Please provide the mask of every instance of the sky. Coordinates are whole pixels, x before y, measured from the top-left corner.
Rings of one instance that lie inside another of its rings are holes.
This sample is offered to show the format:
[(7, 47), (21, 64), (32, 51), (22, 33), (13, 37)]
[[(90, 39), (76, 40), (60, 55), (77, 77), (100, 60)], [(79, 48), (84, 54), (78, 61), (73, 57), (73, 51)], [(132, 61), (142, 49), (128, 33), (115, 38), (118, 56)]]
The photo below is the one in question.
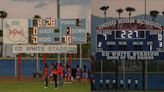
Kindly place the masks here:
[[(5, 11), (8, 13), (8, 17), (6, 18), (32, 18), (33, 16), (38, 14), (39, 15), (43, 18), (49, 17), (53, 17), (56, 18), (57, 14), (57, 7), (56, 0), (1, 0), (0, 6), (0, 10), (4, 10)], [(87, 17), (89, 16), (90, 8), (90, 0), (60, 0), (61, 8), (61, 17), (64, 18), (68, 18), (83, 17)]]
[[(102, 11), (99, 9), (100, 7), (106, 5), (104, 6), (109, 6), (109, 9), (107, 11), (107, 16), (110, 17), (118, 17), (118, 12), (117, 14), (116, 9), (120, 8), (124, 9), (129, 6), (135, 8), (136, 10), (136, 11), (132, 13), (132, 16), (143, 14), (145, 13), (145, 5), (144, 7), (145, 3), (144, 4), (145, 0), (92, 0), (91, 5), (92, 3), (92, 14), (95, 15), (102, 17), (104, 16)], [(147, 2), (147, 14), (149, 14), (150, 10), (158, 10), (160, 12), (164, 11), (164, 0), (146, 0)], [(127, 17), (128, 15), (128, 13), (124, 11), (121, 15), (123, 17)], [(161, 12), (160, 15), (162, 15)]]
[[(49, 18), (47, 17), (57, 18), (57, 0), (1, 0), (0, 5), (0, 10), (3, 10), (7, 12), (8, 14), (7, 18), (10, 19), (26, 19), (33, 18), (35, 14), (36, 15), (40, 15), (43, 18)], [(66, 19), (86, 18), (87, 20), (87, 24), (90, 25), (91, 6), (91, 1), (89, 0), (60, 0), (60, 7), (61, 11), (60, 16), (61, 18)], [(87, 31), (91, 30), (90, 29), (90, 26), (87, 26)], [(1, 24), (0, 27), (1, 29)]]

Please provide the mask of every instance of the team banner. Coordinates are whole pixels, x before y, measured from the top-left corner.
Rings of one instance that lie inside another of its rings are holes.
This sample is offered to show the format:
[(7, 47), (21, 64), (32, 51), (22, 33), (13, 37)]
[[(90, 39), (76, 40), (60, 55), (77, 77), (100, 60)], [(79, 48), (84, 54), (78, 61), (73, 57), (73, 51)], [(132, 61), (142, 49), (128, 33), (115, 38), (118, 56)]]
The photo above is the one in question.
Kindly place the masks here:
[(3, 23), (3, 43), (12, 44), (24, 43), (28, 43), (28, 37), (29, 39), (28, 30), (28, 19), (5, 19)]
[(77, 53), (77, 46), (75, 45), (13, 45), (13, 53)]

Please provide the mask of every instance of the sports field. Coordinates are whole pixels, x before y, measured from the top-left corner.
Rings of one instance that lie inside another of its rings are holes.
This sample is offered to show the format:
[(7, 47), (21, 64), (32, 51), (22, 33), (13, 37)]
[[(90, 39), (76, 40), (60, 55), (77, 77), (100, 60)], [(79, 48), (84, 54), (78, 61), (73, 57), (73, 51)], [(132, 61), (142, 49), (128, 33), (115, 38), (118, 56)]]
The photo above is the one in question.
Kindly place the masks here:
[(58, 88), (56, 90), (53, 83), (50, 83), (48, 88), (44, 88), (44, 82), (42, 81), (36, 80), (38, 81), (33, 80), (35, 81), (11, 81), (4, 80), (6, 81), (0, 81), (0, 92), (90, 92), (90, 88), (89, 84), (66, 84), (62, 87), (64, 88)]

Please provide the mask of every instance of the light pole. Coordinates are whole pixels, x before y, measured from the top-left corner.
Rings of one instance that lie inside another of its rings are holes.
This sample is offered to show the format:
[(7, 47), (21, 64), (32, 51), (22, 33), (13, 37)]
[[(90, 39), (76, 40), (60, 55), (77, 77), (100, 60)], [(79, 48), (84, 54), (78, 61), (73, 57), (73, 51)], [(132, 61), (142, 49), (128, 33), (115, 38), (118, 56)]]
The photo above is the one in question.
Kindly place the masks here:
[[(3, 19), (7, 17), (7, 13), (4, 11), (0, 11), (0, 17), (2, 20), (2, 33), (3, 33)], [(3, 34), (2, 34), (2, 38), (1, 49), (1, 54), (3, 57)]]
[(105, 18), (104, 22), (106, 22), (106, 11), (108, 10), (109, 6), (103, 6), (99, 8), (101, 9), (100, 10), (104, 11), (104, 18)]

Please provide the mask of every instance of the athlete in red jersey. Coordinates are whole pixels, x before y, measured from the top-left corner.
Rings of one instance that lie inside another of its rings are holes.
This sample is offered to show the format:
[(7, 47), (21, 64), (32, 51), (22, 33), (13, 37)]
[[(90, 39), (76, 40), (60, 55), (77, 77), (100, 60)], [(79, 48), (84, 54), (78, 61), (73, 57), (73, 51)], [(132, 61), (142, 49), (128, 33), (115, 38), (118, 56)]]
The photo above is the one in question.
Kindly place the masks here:
[(62, 87), (63, 85), (63, 67), (61, 63), (60, 62), (59, 69), (59, 86)]
[(55, 88), (57, 88), (57, 74), (58, 76), (57, 64), (54, 65), (53, 73), (55, 85)]
[(46, 63), (44, 66), (44, 74), (45, 84), (46, 82), (45, 87), (46, 89), (48, 86), (48, 65)]

